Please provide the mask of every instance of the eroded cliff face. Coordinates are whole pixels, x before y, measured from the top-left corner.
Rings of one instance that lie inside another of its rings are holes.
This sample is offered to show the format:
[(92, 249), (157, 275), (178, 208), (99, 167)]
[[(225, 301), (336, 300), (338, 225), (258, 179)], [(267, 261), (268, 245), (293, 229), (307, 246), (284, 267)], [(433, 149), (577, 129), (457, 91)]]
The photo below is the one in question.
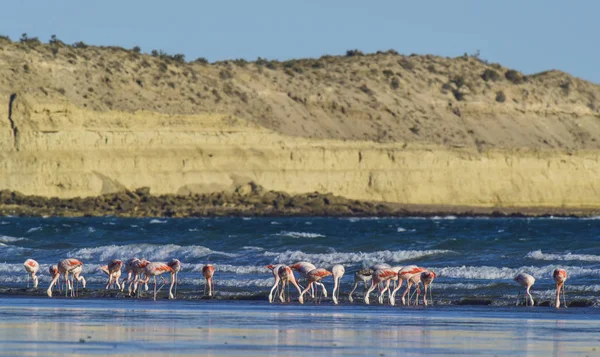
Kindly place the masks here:
[[(596, 102), (599, 86), (556, 72), (520, 79), (481, 79), (483, 71), (492, 68), (502, 74), (506, 70), (469, 59), (446, 59), (428, 56), (414, 58), (388, 54), (362, 58), (313, 60), (301, 71), (298, 62), (270, 70), (253, 63), (235, 68), (231, 63), (211, 65), (164, 63), (153, 57), (97, 48), (87, 53), (63, 46), (53, 58), (47, 47), (32, 48), (7, 43), (0, 47), (0, 165), (0, 187), (30, 195), (66, 197), (91, 196), (148, 186), (153, 194), (174, 193), (180, 194), (230, 191), (251, 180), (269, 190), (297, 193), (317, 191), (354, 199), (425, 205), (450, 205), (492, 207), (600, 207), (600, 137), (600, 116)], [(502, 102), (498, 97), (499, 91), (507, 96)]]
[[(173, 193), (181, 194), (232, 191), (240, 185), (252, 181), (268, 189), (290, 193), (329, 192), (346, 198), (416, 204), (482, 206), (489, 207), (536, 206), (559, 207), (597, 207), (599, 203), (597, 193), (600, 189), (600, 164), (598, 151), (589, 150), (566, 153), (551, 151), (515, 150), (490, 150), (482, 152), (467, 148), (447, 148), (414, 144), (312, 139), (286, 136), (227, 115), (165, 115), (148, 112), (96, 112), (77, 108), (68, 103), (39, 105), (28, 101), (27, 94), (17, 95), (12, 104), (12, 126), (6, 121), (1, 128), (0, 187), (35, 195), (64, 197), (91, 196), (148, 186), (154, 194)], [(18, 128), (18, 145), (15, 146), (13, 126)]]

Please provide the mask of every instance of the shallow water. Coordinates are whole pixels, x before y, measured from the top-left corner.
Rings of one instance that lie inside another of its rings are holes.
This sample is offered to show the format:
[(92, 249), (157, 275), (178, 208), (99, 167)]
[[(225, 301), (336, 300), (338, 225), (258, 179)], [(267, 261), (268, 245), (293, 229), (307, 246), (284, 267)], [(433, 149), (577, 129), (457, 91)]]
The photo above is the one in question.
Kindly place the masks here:
[[(500, 305), (513, 304), (518, 289), (512, 279), (516, 273), (523, 271), (531, 274), (537, 279), (532, 291), (536, 300), (550, 300), (553, 295), (552, 270), (557, 267), (565, 267), (569, 273), (566, 290), (568, 300), (582, 299), (597, 304), (600, 294), (600, 219), (457, 218), (450, 216), (429, 218), (217, 218), (191, 219), (59, 218), (0, 218), (0, 287), (24, 287), (28, 283), (22, 264), (26, 258), (36, 259), (41, 265), (40, 287), (46, 287), (50, 279), (47, 273), (48, 266), (66, 257), (76, 257), (84, 262), (84, 273), (92, 289), (101, 289), (106, 277), (96, 268), (114, 258), (126, 259), (136, 256), (155, 261), (166, 261), (178, 257), (184, 265), (180, 278), (180, 291), (201, 291), (203, 282), (201, 271), (203, 265), (210, 262), (216, 266), (215, 283), (218, 296), (266, 296), (272, 281), (271, 273), (263, 266), (272, 263), (290, 263), (306, 259), (321, 267), (329, 268), (334, 264), (345, 264), (346, 274), (342, 280), (342, 300), (351, 286), (354, 270), (379, 262), (400, 265), (414, 264), (432, 269), (439, 275), (433, 287), (435, 301), (439, 304), (451, 304), (463, 298), (487, 298)], [(331, 279), (325, 283), (331, 287)]]
[(382, 356), (404, 355), (408, 356), (487, 355), (570, 356), (599, 355), (600, 311), (596, 309), (554, 309), (546, 307), (523, 308), (509, 307), (475, 307), (441, 306), (428, 308), (351, 305), (272, 305), (263, 302), (201, 301), (93, 300), (26, 298), (0, 298), (0, 354), (25, 356), (54, 355), (69, 356), (94, 355), (137, 356), (147, 355), (282, 356), (332, 355), (337, 356), (367, 355)]

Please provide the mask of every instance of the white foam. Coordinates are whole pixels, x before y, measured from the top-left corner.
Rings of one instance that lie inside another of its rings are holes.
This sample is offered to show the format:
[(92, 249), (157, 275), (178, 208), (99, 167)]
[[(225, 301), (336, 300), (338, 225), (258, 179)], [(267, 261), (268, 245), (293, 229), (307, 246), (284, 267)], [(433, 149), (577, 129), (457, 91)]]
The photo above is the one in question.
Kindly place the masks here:
[(314, 238), (325, 237), (324, 235), (316, 233), (304, 232), (295, 232), (281, 231), (276, 235), (281, 236), (295, 238)]
[(20, 241), (26, 240), (26, 238), (17, 237), (7, 236), (0, 236), (0, 243), (12, 243)]
[(152, 224), (163, 224), (167, 223), (167, 220), (152, 219), (149, 223)]
[[(553, 271), (558, 267), (553, 265), (551, 266), (538, 267), (530, 266), (525, 266), (517, 268), (482, 266), (469, 266), (453, 267), (437, 268), (433, 269), (438, 275), (445, 278), (466, 279), (496, 280), (501, 279), (508, 279), (512, 280), (517, 273), (524, 272), (530, 274), (536, 279), (551, 280)], [(600, 276), (600, 270), (578, 267), (569, 267), (568, 270), (569, 277), (588, 276)]]
[[(238, 266), (227, 264), (215, 264), (211, 263), (215, 269), (216, 274), (222, 272), (234, 273), (239, 274), (273, 274), (264, 266)], [(182, 271), (201, 272), (205, 264), (183, 264)]]
[(428, 256), (435, 255), (453, 253), (453, 251), (447, 250), (425, 250), (389, 251), (389, 250), (366, 253), (359, 252), (355, 253), (334, 252), (328, 253), (305, 253), (301, 251), (288, 251), (282, 252), (264, 252), (265, 256), (273, 257), (273, 261), (279, 263), (289, 264), (300, 261), (308, 261), (318, 266), (330, 266), (336, 264), (358, 264), (362, 263), (365, 267), (374, 263), (381, 262), (395, 263), (409, 260), (413, 260)]
[(456, 220), (457, 218), (458, 217), (451, 215), (447, 215), (449, 216), (434, 216), (429, 219), (433, 220)]
[(247, 221), (249, 221), (253, 219), (252, 217), (242, 217), (242, 220)]
[(569, 261), (573, 260), (584, 261), (600, 262), (600, 255), (580, 254), (573, 254), (569, 253), (565, 254), (552, 254), (544, 253), (540, 250), (529, 252), (525, 257), (538, 260), (555, 261)]
[(275, 221), (271, 221), (270, 224), (273, 225), (279, 225), (282, 223)]
[(7, 225), (11, 223), (6, 221), (1, 221), (3, 222), (0, 222), (0, 225)]
[(406, 229), (402, 227), (398, 227), (397, 230), (397, 232), (404, 232), (408, 231)]
[(242, 249), (247, 250), (264, 251), (264, 248), (255, 246), (245, 246), (243, 247), (242, 248)]
[(41, 230), (42, 230), (42, 227), (35, 227), (28, 229), (26, 232), (26, 234)]
[(182, 246), (171, 244), (162, 245), (150, 244), (132, 244), (130, 245), (117, 245), (103, 246), (92, 248), (84, 248), (71, 251), (69, 255), (76, 258), (86, 260), (93, 260), (99, 262), (106, 262), (113, 259), (118, 259), (125, 260), (134, 257), (145, 258), (151, 261), (166, 261), (173, 258), (177, 258), (183, 261), (198, 258), (205, 257), (209, 255), (217, 255), (229, 257), (235, 257), (237, 254), (215, 251), (203, 246)]
[[(242, 279), (220, 280), (216, 274), (215, 276), (214, 280), (215, 290), (218, 291), (219, 287), (271, 287), (274, 282), (273, 278), (253, 279)], [(190, 284), (202, 287), (204, 286), (205, 282), (204, 278), (192, 279), (185, 279), (181, 278), (181, 284)]]
[(88, 227), (88, 232), (92, 233), (96, 232), (96, 229), (92, 227)]

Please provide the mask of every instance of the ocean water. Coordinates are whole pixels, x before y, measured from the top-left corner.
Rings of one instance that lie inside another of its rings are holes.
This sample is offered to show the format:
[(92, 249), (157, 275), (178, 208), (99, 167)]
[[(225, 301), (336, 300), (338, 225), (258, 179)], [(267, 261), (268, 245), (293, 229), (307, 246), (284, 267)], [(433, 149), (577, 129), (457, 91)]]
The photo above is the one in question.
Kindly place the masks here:
[[(102, 289), (107, 277), (96, 269), (113, 259), (145, 258), (151, 261), (168, 261), (173, 258), (181, 259), (183, 265), (178, 289), (183, 292), (202, 292), (204, 282), (200, 269), (207, 263), (215, 265), (215, 293), (220, 298), (239, 297), (266, 298), (273, 281), (272, 274), (264, 266), (273, 263), (290, 264), (299, 261), (310, 261), (318, 267), (329, 268), (335, 264), (345, 265), (346, 273), (342, 279), (341, 298), (345, 304), (355, 270), (380, 262), (398, 266), (415, 264), (435, 271), (438, 276), (433, 285), (434, 304), (455, 304), (464, 299), (491, 299), (494, 305), (514, 305), (518, 289), (513, 277), (520, 272), (527, 272), (537, 279), (531, 293), (537, 301), (550, 301), (555, 293), (551, 272), (559, 266), (567, 269), (569, 276), (566, 286), (567, 300), (583, 300), (596, 305), (600, 297), (600, 219), (542, 218), (458, 218), (450, 216), (426, 218), (219, 218), (184, 219), (76, 218), (28, 218), (0, 217), (0, 287), (19, 288), (28, 285), (23, 265), (24, 260), (31, 257), (40, 263), (40, 287), (45, 288), (49, 284), (48, 266), (68, 257), (79, 258), (83, 263), (89, 290)], [(332, 282), (330, 277), (325, 283), (331, 290)], [(361, 288), (357, 291), (360, 302)]]

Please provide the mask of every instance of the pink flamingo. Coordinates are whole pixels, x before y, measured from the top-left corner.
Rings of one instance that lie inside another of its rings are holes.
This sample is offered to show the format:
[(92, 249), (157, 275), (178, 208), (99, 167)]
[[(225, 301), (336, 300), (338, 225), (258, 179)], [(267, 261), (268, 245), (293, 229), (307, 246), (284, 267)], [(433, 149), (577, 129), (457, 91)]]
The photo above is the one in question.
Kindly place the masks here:
[(367, 281), (371, 281), (374, 270), (367, 268), (365, 269), (361, 269), (356, 272), (355, 271), (354, 280), (354, 284), (349, 294), (349, 301), (353, 303), (353, 299), (352, 295), (356, 289), (359, 283), (362, 282), (364, 283), (364, 292), (366, 292), (367, 288)]
[(154, 279), (154, 301), (156, 301), (157, 293), (157, 282), (156, 277), (160, 275), (163, 280), (163, 285), (166, 284), (166, 280), (162, 276), (162, 274), (167, 272), (171, 274), (171, 282), (169, 290), (169, 299), (173, 299), (172, 289), (174, 284), (174, 270), (165, 263), (159, 262), (153, 262), (145, 265), (144, 270), (145, 278), (143, 281), (139, 281), (138, 284), (144, 284), (148, 283), (151, 275)]
[[(141, 259), (134, 258), (127, 261), (126, 265), (126, 269), (128, 272), (128, 280), (130, 283), (128, 290), (130, 297), (133, 291), (134, 295), (138, 290), (138, 283), (141, 279), (141, 275), (144, 274), (144, 269), (150, 262), (143, 258)], [(147, 292), (148, 288), (147, 283), (145, 283), (145, 289)], [(133, 274), (133, 278), (131, 281), (129, 277)]]
[(337, 305), (338, 304), (339, 294), (339, 287), (341, 279), (345, 273), (345, 269), (342, 265), (338, 264), (332, 267), (332, 271), (334, 282), (334, 287), (332, 293), (332, 298), (333, 302)]
[[(307, 273), (307, 280), (308, 284), (306, 288), (301, 292), (301, 295), (300, 297), (303, 301), (303, 295), (311, 288), (313, 284), (320, 283), (321, 280), (326, 277), (332, 275), (332, 273), (322, 268), (317, 268), (319, 269), (314, 269)], [(325, 289), (323, 288), (325, 295)]]
[(404, 280), (408, 281), (407, 282), (407, 287), (401, 298), (402, 304), (405, 305), (406, 303), (405, 299), (406, 295), (410, 292), (410, 289), (414, 281), (411, 282), (411, 279), (414, 275), (419, 274), (427, 269), (417, 267), (417, 266), (413, 265), (409, 265), (411, 266), (406, 266), (399, 270), (398, 275), (399, 281), (397, 287), (393, 290), (392, 295), (392, 305), (395, 305), (395, 296), (396, 292), (400, 289)]
[(270, 264), (264, 267), (272, 271), (272, 273), (274, 277), (274, 283), (270, 291), (269, 296), (269, 302), (272, 303), (273, 299), (273, 293), (277, 294), (276, 290), (279, 286), (280, 278), (278, 272), (279, 272), (279, 268), (284, 266), (286, 266), (282, 264), (272, 265), (274, 264)]
[[(531, 306), (534, 306), (534, 301), (530, 292), (530, 288), (532, 287), (535, 282), (535, 278), (532, 276), (528, 274), (524, 273), (519, 273), (519, 274), (515, 276), (514, 280), (523, 287), (527, 288), (526, 289), (525, 299), (526, 301), (526, 306), (529, 306), (529, 301), (531, 304)], [(519, 303), (517, 299), (517, 307)], [(529, 297), (529, 300), (527, 300), (527, 297)], [(520, 295), (520, 290), (519, 292), (519, 297)]]
[[(57, 281), (60, 276), (60, 274), (58, 270), (58, 266), (57, 265), (53, 265), (51, 266), (50, 266), (48, 271), (53, 280), (54, 278), (55, 280), (56, 277)], [(59, 287), (60, 289), (60, 285), (59, 283)]]
[(73, 258), (65, 259), (58, 263), (57, 270), (59, 274), (54, 275), (52, 280), (47, 291), (47, 295), (52, 298), (52, 288), (56, 283), (61, 275), (64, 275), (65, 280), (67, 283), (67, 290), (71, 289), (72, 294), (73, 296), (73, 290), (70, 282), (68, 278), (68, 274), (72, 273), (74, 277), (78, 282), (82, 280), (84, 289), (86, 284), (84, 277), (80, 276), (82, 269), (83, 263), (77, 259)]
[[(297, 283), (295, 277), (291, 268), (282, 264), (278, 269), (277, 273), (281, 282), (282, 287), (279, 294), (279, 298), (281, 302), (285, 302), (283, 295), (286, 290), (289, 286), (290, 283), (296, 287), (299, 293), (299, 303), (303, 304), (304, 300), (303, 299), (303, 295), (299, 285)], [(288, 303), (289, 301), (289, 292), (288, 294)]]
[[(291, 268), (299, 272), (304, 278), (308, 280), (308, 273), (313, 270), (317, 267), (311, 263), (307, 262), (298, 262), (290, 266)], [(324, 297), (327, 297), (327, 291), (324, 285), (318, 281), (314, 283), (316, 284), (314, 285), (320, 285), (322, 289)], [(311, 297), (315, 298), (314, 297), (314, 292), (311, 286)]]
[[(383, 303), (383, 294), (389, 287), (391, 279), (398, 276), (398, 273), (389, 268), (384, 268), (386, 269), (381, 269), (375, 270), (372, 276), (372, 282), (371, 287), (366, 291), (364, 299), (366, 305), (370, 304), (370, 300), (369, 296), (372, 291), (381, 283), (385, 283), (385, 288), (381, 290), (380, 294), (378, 299), (380, 303)], [(390, 297), (391, 300), (391, 294)]]
[(119, 281), (121, 274), (121, 269), (124, 263), (120, 260), (117, 259), (113, 260), (107, 265), (97, 268), (102, 271), (108, 275), (108, 281), (106, 287), (106, 289), (116, 284), (117, 288), (122, 291), (125, 285), (125, 281), (124, 280), (122, 286)]
[(208, 264), (202, 268), (202, 273), (206, 281), (206, 283), (204, 289), (204, 294), (206, 295), (207, 286), (208, 288), (208, 296), (212, 296), (212, 292), (214, 287), (213, 277), (215, 269), (212, 265)]
[(567, 278), (567, 273), (565, 269), (555, 269), (553, 273), (553, 278), (556, 284), (556, 301), (555, 306), (556, 308), (560, 308), (560, 293), (562, 288), (563, 299), (564, 305), (566, 309), (567, 307), (564, 289), (564, 283), (566, 282)]
[(178, 278), (178, 273), (181, 269), (181, 264), (180, 260), (176, 259), (172, 259), (167, 265), (172, 268), (175, 273), (174, 276), (176, 282), (175, 289), (175, 298), (177, 295), (177, 287), (179, 283)]
[(432, 306), (433, 302), (431, 288), (433, 281), (437, 276), (435, 272), (428, 270), (423, 272), (420, 275), (420, 279), (423, 284), (424, 288), (424, 296), (423, 301), (425, 306), (429, 305), (428, 304), (427, 297), (427, 291), (429, 290)]
[(38, 262), (32, 259), (27, 259), (24, 263), (24, 267), (28, 275), (27, 288), (29, 288), (29, 278), (33, 279), (33, 288), (37, 288), (38, 286), (38, 278), (36, 275), (39, 269), (39, 265)]

